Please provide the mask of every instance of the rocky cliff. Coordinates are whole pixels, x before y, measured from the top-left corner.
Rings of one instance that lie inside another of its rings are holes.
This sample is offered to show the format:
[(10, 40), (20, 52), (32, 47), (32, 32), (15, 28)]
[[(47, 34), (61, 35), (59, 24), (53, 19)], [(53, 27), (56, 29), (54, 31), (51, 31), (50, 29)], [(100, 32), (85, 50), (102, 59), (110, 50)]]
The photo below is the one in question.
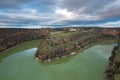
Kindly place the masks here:
[(70, 55), (76, 54), (77, 52), (94, 44), (96, 44), (105, 40), (109, 41), (110, 40), (114, 40), (114, 41), (118, 39), (119, 37), (119, 29), (114, 29), (108, 28), (110, 29), (102, 28), (98, 30), (96, 29), (91, 29), (87, 30), (85, 29), (81, 29), (81, 31), (72, 31), (72, 32), (68, 30), (67, 32), (62, 31), (64, 32), (55, 33), (50, 34), (48, 38), (44, 40), (44, 42), (39, 46), (36, 55), (35, 53), (35, 58), (45, 62), (47, 61), (51, 61), (51, 60), (63, 58)]
[(0, 52), (5, 50), (16, 45), (26, 41), (34, 40), (39, 39), (44, 39), (47, 35), (49, 33), (49, 29), (24, 29), (12, 28), (14, 29), (10, 28), (1, 28), (0, 31)]
[(109, 63), (107, 69), (106, 67), (105, 76), (105, 80), (120, 80), (120, 42), (117, 43), (119, 44), (115, 47), (114, 48), (112, 52), (112, 54), (110, 58), (109, 59)]

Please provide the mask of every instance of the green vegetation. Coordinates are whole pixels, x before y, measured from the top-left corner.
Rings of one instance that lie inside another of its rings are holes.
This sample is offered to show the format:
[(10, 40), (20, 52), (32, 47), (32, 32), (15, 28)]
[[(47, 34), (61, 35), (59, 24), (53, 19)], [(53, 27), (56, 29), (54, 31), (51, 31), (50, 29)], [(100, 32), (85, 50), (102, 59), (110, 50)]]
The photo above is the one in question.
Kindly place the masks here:
[[(115, 59), (114, 57), (115, 61), (115, 62), (119, 62), (120, 63), (120, 44), (118, 44), (117, 50), (115, 51), (116, 55), (115, 53)], [(118, 73), (114, 75), (114, 80), (120, 80), (120, 74)], [(119, 72), (120, 69), (118, 68), (117, 68)], [(119, 68), (120, 66), (120, 65), (119, 63)]]
[[(38, 52), (46, 54), (47, 53), (52, 49), (52, 46), (47, 43), (47, 41), (45, 41), (39, 46), (41, 47), (38, 51)], [(42, 49), (42, 50), (41, 51), (41, 49)]]
[(115, 60), (116, 62), (120, 62), (120, 50), (118, 50), (116, 51)]
[[(41, 54), (48, 54), (50, 52), (54, 51), (58, 49), (62, 49), (64, 47), (62, 46), (67, 47), (68, 47), (72, 45), (76, 45), (75, 44), (79, 42), (77, 41), (83, 40), (83, 39), (91, 37), (95, 35), (96, 34), (90, 33), (85, 33), (84, 35), (79, 32), (61, 32), (57, 33), (50, 34), (50, 36), (49, 36), (52, 40), (54, 42), (60, 40), (61, 42), (65, 41), (62, 39), (68, 38), (66, 39), (73, 38), (73, 40), (69, 40), (66, 42), (62, 43), (58, 45), (53, 46), (50, 44), (48, 43), (50, 42), (45, 41), (39, 46), (38, 53)], [(48, 41), (50, 41), (49, 39)], [(55, 43), (51, 43), (53, 44)]]
[(80, 32), (62, 32), (56, 33), (52, 32), (50, 35), (51, 38), (55, 38), (56, 39), (57, 38), (58, 39), (72, 35), (79, 33)]
[(41, 64), (45, 66), (52, 65), (54, 64), (55, 65), (63, 63), (61, 64), (66, 63), (67, 63), (74, 57), (76, 56), (74, 55), (72, 56), (68, 56), (68, 57), (55, 60), (52, 60), (54, 61), (44, 63), (40, 61), (40, 65)]

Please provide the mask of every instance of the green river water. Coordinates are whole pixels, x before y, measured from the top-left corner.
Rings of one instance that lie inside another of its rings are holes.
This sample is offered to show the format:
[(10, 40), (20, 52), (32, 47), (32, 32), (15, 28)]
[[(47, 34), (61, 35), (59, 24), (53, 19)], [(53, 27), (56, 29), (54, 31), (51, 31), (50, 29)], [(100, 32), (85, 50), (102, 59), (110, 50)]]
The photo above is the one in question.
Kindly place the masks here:
[[(0, 66), (0, 80), (105, 80), (103, 79), (103, 75), (105, 68), (106, 65), (107, 67), (108, 59), (108, 58), (111, 54), (111, 52), (114, 46), (115, 46), (114, 44), (108, 45), (97, 45), (87, 49), (74, 56), (63, 59), (49, 63), (43, 63), (39, 62), (34, 59), (34, 55), (37, 49), (35, 46), (38, 44), (38, 41), (35, 41), (31, 42), (23, 43), (19, 45), (18, 45), (15, 47), (10, 49), (3, 53), (10, 54), (12, 55), (8, 55), (1, 59)], [(32, 43), (37, 43), (33, 45)], [(31, 46), (32, 47), (27, 47), (27, 46)], [(32, 44), (33, 46), (30, 45)], [(22, 48), (24, 49), (21, 49)]]

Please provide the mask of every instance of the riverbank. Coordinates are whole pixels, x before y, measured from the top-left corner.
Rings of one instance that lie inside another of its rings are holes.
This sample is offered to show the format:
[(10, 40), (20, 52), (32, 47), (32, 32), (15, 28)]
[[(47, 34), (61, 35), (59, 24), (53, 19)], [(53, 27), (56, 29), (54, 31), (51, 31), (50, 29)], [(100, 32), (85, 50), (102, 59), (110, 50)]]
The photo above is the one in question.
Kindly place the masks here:
[(110, 58), (109, 59), (109, 63), (106, 69), (105, 74), (105, 80), (120, 80), (120, 43), (117, 43), (119, 44), (115, 47), (114, 48), (112, 52), (112, 54)]

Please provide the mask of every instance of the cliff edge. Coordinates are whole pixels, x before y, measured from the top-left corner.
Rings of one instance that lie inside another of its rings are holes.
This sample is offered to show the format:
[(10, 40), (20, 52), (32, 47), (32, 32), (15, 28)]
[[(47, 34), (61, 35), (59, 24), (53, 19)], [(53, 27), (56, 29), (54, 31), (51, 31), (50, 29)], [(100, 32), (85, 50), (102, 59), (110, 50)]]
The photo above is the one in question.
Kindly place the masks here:
[(114, 48), (112, 52), (112, 54), (110, 58), (109, 59), (109, 63), (107, 68), (105, 72), (105, 80), (120, 80), (120, 42), (117, 43), (119, 44), (115, 47)]

